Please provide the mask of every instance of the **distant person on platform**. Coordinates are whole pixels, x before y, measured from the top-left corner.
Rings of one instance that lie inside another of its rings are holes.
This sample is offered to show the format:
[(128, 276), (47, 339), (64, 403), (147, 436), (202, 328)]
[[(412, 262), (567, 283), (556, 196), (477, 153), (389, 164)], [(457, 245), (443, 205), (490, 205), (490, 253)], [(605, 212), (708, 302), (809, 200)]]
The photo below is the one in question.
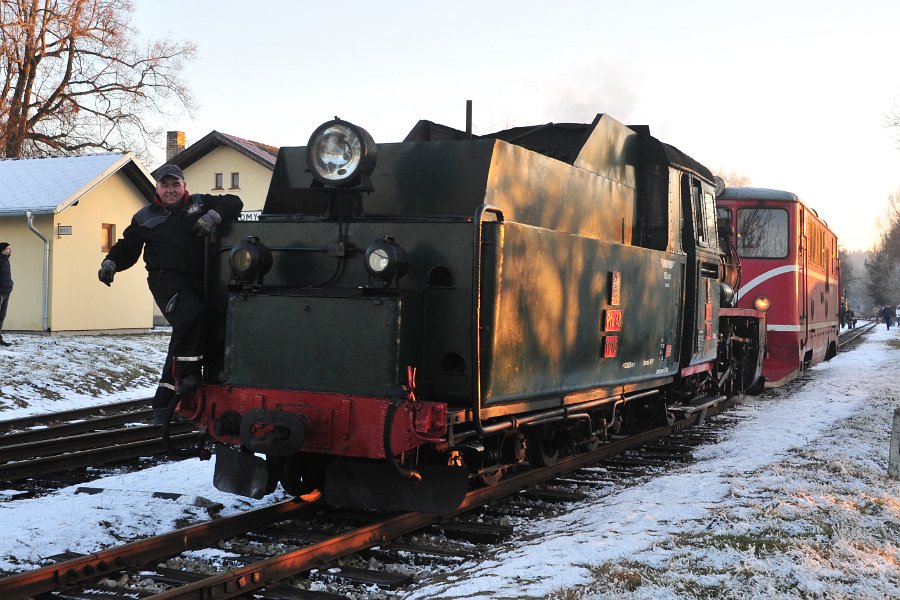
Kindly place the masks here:
[(881, 311), (881, 315), (886, 325), (888, 331), (892, 324), (894, 313), (893, 309), (889, 306), (884, 306)]
[(13, 345), (2, 338), (2, 330), (4, 321), (6, 316), (10, 298), (13, 288), (13, 282), (11, 274), (10, 258), (11, 254), (11, 247), (9, 243), (3, 242), (0, 245), (0, 346), (7, 347)]
[(206, 237), (223, 221), (236, 220), (240, 215), (243, 205), (239, 197), (234, 195), (189, 194), (182, 170), (176, 165), (166, 164), (156, 171), (156, 193), (152, 203), (136, 213), (120, 239), (111, 249), (101, 265), (98, 275), (100, 281), (108, 286), (113, 282), (115, 273), (132, 267), (143, 252), (150, 290), (157, 305), (172, 327), (168, 353), (153, 404), (155, 423), (161, 424), (174, 394), (191, 394), (200, 386), (204, 325), (204, 311), (203, 284)]

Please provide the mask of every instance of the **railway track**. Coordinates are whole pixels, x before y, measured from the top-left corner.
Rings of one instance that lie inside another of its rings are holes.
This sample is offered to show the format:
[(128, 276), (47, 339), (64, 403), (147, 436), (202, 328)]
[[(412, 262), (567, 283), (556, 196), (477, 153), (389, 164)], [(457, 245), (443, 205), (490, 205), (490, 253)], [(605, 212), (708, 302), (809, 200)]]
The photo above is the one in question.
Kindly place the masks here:
[(4, 433), (17, 430), (24, 430), (38, 426), (48, 426), (63, 422), (68, 422), (88, 418), (99, 418), (112, 413), (120, 413), (131, 414), (133, 418), (138, 417), (136, 413), (148, 409), (150, 400), (149, 398), (125, 401), (97, 406), (80, 408), (6, 420), (0, 420), (0, 433)]
[[(424, 513), (404, 513), (379, 516), (372, 512), (354, 518), (371, 521), (354, 527), (341, 526), (336, 534), (313, 535), (313, 541), (296, 539), (271, 556), (249, 558), (233, 568), (209, 575), (181, 571), (155, 570), (158, 562), (188, 550), (213, 546), (222, 547), (222, 540), (236, 535), (251, 536), (262, 528), (320, 510), (331, 516), (336, 511), (324, 509), (316, 499), (308, 501), (290, 500), (261, 509), (178, 530), (169, 534), (138, 541), (85, 556), (75, 556), (54, 565), (0, 579), (0, 591), (4, 598), (23, 598), (76, 586), (85, 586), (102, 577), (108, 580), (139, 580), (148, 573), (167, 589), (158, 588), (157, 598), (230, 598), (265, 589), (266, 597), (299, 598), (300, 589), (283, 587), (281, 582), (352, 554), (385, 545), (399, 537), (437, 524), (452, 529), (448, 516)], [(572, 500), (572, 492), (532, 489), (558, 477), (564, 486), (574, 477), (582, 477), (582, 484), (592, 476), (578, 475), (579, 470), (616, 456), (604, 470), (652, 468), (658, 460), (652, 455), (667, 444), (662, 438), (683, 434), (686, 430), (736, 403), (735, 399), (716, 398), (699, 405), (680, 409), (675, 423), (606, 443), (593, 452), (561, 460), (553, 465), (508, 476), (495, 485), (471, 490), (453, 515), (459, 516), (527, 489), (526, 494)], [(630, 458), (622, 453), (643, 446), (647, 448), (650, 456)], [(122, 569), (136, 569), (143, 575), (119, 576)], [(129, 592), (119, 589), (116, 594), (123, 598)], [(83, 597), (76, 592), (61, 597)]]
[(859, 340), (866, 333), (867, 333), (876, 327), (876, 323), (869, 321), (859, 323), (856, 328), (846, 330), (839, 335), (839, 349), (844, 349), (854, 342)]
[[(0, 481), (13, 482), (70, 470), (122, 462), (141, 457), (162, 454), (167, 450), (161, 438), (161, 427), (154, 425), (135, 425), (150, 422), (152, 412), (147, 406), (147, 399), (96, 407), (51, 413), (0, 422), (0, 470)], [(170, 429), (172, 442), (179, 447), (185, 447), (197, 441), (191, 424), (173, 424)]]

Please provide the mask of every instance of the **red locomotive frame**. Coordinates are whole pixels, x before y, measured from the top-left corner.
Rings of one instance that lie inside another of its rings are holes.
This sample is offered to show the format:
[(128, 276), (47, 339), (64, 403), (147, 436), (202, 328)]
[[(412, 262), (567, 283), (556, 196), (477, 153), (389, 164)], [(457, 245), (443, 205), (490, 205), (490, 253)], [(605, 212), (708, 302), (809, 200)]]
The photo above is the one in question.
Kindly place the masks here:
[(807, 206), (793, 193), (770, 189), (733, 187), (722, 190), (716, 198), (720, 227), (730, 227), (741, 264), (741, 282), (737, 290), (737, 307), (767, 309), (767, 354), (762, 366), (767, 388), (785, 384), (807, 368), (836, 355), (839, 335), (840, 269), (837, 237), (811, 207)]

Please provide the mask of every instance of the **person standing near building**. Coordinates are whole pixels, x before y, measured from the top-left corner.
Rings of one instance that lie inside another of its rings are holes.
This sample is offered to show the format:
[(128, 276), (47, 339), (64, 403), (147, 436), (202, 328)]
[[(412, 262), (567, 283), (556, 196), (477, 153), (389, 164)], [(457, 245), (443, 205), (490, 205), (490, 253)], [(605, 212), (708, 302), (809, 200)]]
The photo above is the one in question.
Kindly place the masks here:
[(12, 251), (10, 243), (2, 242), (0, 245), (0, 346), (7, 347), (13, 345), (3, 339), (2, 334), (3, 324), (6, 316), (10, 297), (13, 289), (13, 282), (11, 274), (10, 256)]
[(153, 402), (154, 422), (161, 425), (168, 406), (175, 394), (192, 394), (200, 385), (204, 320), (203, 285), (206, 238), (221, 221), (236, 220), (244, 204), (237, 195), (189, 194), (182, 170), (176, 165), (166, 164), (156, 172), (156, 193), (152, 203), (136, 213), (120, 240), (112, 247), (100, 266), (98, 279), (109, 287), (116, 273), (134, 265), (143, 251), (145, 265), (148, 272), (148, 284), (154, 300), (172, 327), (168, 353)]

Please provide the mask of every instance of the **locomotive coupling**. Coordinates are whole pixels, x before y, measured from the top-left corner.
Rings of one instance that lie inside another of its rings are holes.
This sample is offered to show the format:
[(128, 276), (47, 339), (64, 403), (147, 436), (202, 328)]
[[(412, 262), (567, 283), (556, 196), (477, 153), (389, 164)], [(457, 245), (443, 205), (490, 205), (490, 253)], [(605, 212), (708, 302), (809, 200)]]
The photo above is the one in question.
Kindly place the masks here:
[(304, 444), (309, 426), (309, 421), (305, 416), (281, 411), (261, 409), (256, 409), (250, 411), (241, 418), (240, 427), (240, 436), (242, 444), (251, 451), (276, 456), (290, 456), (300, 451)]

